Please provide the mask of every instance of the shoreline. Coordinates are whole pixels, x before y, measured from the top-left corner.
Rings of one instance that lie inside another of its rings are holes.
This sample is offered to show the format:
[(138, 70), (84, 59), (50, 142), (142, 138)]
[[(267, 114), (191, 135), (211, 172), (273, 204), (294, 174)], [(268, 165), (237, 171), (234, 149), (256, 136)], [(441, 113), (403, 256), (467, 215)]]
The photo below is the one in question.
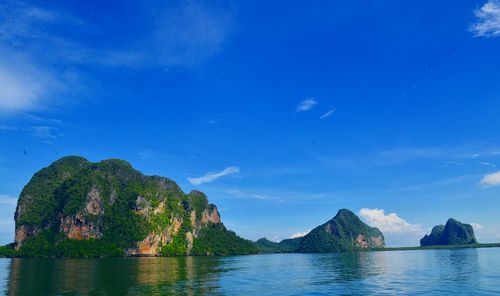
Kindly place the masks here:
[(320, 253), (283, 252), (264, 252), (252, 254), (228, 255), (190, 255), (168, 256), (150, 256), (146, 255), (136, 256), (107, 256), (85, 257), (45, 257), (11, 256), (5, 256), (5, 254), (0, 254), (0, 259), (7, 258), (46, 259), (89, 259), (93, 258), (97, 259), (108, 258), (162, 258), (185, 257), (217, 257), (240, 256), (260, 255), (279, 254), (322, 254), (345, 253), (372, 252), (379, 252), (402, 251), (425, 250), (454, 249), (488, 248), (500, 248), (500, 243), (482, 243), (484, 244), (460, 245), (442, 245), (419, 247), (420, 246), (408, 247), (390, 247), (382, 248), (364, 249), (342, 252)]

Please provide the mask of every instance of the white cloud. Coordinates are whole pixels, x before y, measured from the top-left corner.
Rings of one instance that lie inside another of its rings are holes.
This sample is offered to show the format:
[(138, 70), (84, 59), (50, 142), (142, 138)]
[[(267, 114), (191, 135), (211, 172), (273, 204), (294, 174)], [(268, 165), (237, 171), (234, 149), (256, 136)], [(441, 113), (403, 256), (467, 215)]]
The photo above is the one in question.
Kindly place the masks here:
[(474, 13), (477, 19), (476, 23), (471, 26), (470, 30), (475, 36), (488, 37), (495, 37), (500, 36), (500, 0), (489, 0), (480, 8), (475, 10)]
[(8, 195), (4, 195), (0, 194), (0, 206), (4, 205), (2, 206), (16, 207), (18, 198), (14, 197)]
[(496, 165), (492, 163), (486, 162), (478, 162), (478, 164), (491, 167), (495, 167)]
[(289, 236), (290, 239), (302, 237), (306, 235), (311, 231), (309, 230), (305, 230), (307, 231), (294, 233)]
[(496, 186), (500, 185), (500, 171), (497, 172), (485, 175), (480, 181), (480, 184), (486, 187)]
[(193, 178), (189, 177), (187, 178), (189, 182), (193, 185), (200, 185), (204, 183), (209, 183), (214, 181), (221, 177), (237, 173), (240, 171), (238, 167), (230, 166), (232, 167), (228, 167), (223, 170), (219, 172), (210, 172), (201, 177), (197, 177)]
[(412, 224), (399, 217), (396, 213), (390, 213), (386, 215), (383, 209), (376, 209), (362, 208), (358, 214), (365, 219), (366, 222), (371, 226), (379, 228), (382, 232), (391, 233), (423, 233), (423, 231), (419, 225)]
[(332, 109), (328, 111), (319, 118), (321, 119), (325, 119), (331, 116), (336, 112), (336, 108), (335, 108), (333, 109)]
[(61, 83), (55, 78), (53, 74), (48, 71), (41, 70), (39, 65), (37, 65), (25, 58), (19, 57), (13, 57), (10, 54), (8, 60), (4, 54), (7, 50), (0, 50), (0, 54), (5, 58), (0, 58), (0, 94), (0, 112), (13, 112), (43, 109), (52, 94), (56, 93), (62, 89)]
[(236, 189), (230, 189), (225, 192), (239, 198), (247, 198), (261, 200), (271, 200), (279, 202), (283, 202), (284, 201), (282, 198), (272, 195), (257, 193), (250, 192), (246, 192)]
[(475, 230), (480, 230), (484, 229), (484, 226), (480, 224), (476, 223), (470, 223), (470, 224), (474, 229)]
[(0, 125), (0, 131), (7, 131), (24, 132), (28, 132), (32, 134), (33, 136), (42, 140), (46, 140), (46, 141), (55, 139), (63, 135), (59, 132), (59, 128), (52, 126), (30, 126), (26, 127), (16, 126)]
[(303, 112), (308, 111), (315, 107), (318, 103), (314, 98), (308, 98), (299, 103), (296, 108), (296, 112)]

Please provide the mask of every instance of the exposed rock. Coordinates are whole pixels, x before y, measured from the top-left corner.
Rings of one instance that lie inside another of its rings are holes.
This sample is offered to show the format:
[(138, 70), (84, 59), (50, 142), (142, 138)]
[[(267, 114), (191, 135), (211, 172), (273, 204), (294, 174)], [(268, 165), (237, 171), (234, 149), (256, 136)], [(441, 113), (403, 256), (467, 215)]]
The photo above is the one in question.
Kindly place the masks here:
[(15, 235), (15, 249), (18, 250), (21, 248), (22, 244), (27, 237), (33, 236), (39, 233), (39, 228), (35, 226), (25, 225), (20, 225), (20, 226), (16, 228)]
[(92, 188), (90, 192), (89, 192), (87, 196), (86, 209), (87, 213), (95, 215), (97, 215), (104, 213), (103, 202), (98, 191), (97, 188)]
[(143, 197), (139, 195), (136, 200), (135, 211), (141, 215), (146, 216), (148, 215), (151, 207), (149, 202)]
[(157, 234), (151, 233), (143, 240), (136, 243), (136, 247), (128, 249), (126, 252), (128, 256), (153, 256), (158, 254), (160, 244), (161, 240), (161, 236)]
[(187, 232), (186, 234), (187, 250), (187, 255), (191, 254), (191, 251), (193, 247), (193, 234), (191, 232)]
[(74, 215), (61, 218), (60, 231), (66, 234), (67, 237), (71, 239), (81, 240), (93, 238), (100, 238), (102, 235), (100, 227), (97, 223), (88, 221), (80, 212)]
[(385, 246), (384, 236), (381, 231), (376, 228), (368, 226), (359, 219), (355, 214), (350, 211), (345, 209), (341, 209), (334, 218), (324, 224), (317, 227), (302, 238), (297, 248), (298, 252), (316, 253), (317, 252), (330, 252), (349, 251), (359, 249), (377, 248)]
[(109, 203), (112, 205), (115, 201), (117, 197), (117, 193), (115, 189), (112, 189), (110, 195), (109, 199)]
[(202, 217), (201, 221), (203, 225), (207, 225), (208, 223), (212, 223), (217, 224), (221, 223), (220, 216), (217, 207), (214, 205), (209, 205), (209, 207), (203, 211)]
[(362, 234), (359, 234), (356, 239), (356, 243), (358, 247), (364, 248), (368, 248), (368, 243), (366, 239), (366, 236)]
[(425, 235), (420, 241), (421, 246), (446, 245), (457, 245), (476, 244), (478, 243), (474, 233), (473, 227), (468, 224), (464, 224), (450, 217), (445, 226), (441, 225), (435, 226), (432, 230), (430, 235)]
[(153, 214), (157, 215), (160, 214), (164, 213), (165, 209), (165, 204), (166, 203), (162, 202), (153, 210)]

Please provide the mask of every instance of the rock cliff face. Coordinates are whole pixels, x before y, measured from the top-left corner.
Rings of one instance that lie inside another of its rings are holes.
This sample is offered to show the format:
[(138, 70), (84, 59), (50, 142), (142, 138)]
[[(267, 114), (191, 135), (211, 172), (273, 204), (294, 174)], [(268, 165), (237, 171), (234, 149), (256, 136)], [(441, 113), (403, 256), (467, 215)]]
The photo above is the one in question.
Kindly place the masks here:
[[(240, 254), (256, 252), (251, 242), (242, 239), (226, 229), (222, 223), (216, 206), (208, 203), (208, 199), (202, 192), (194, 191), (186, 195), (176, 183), (164, 177), (146, 176), (134, 169), (125, 161), (114, 159), (92, 163), (81, 157), (65, 157), (36, 173), (23, 190), (19, 199), (15, 215), (16, 226), (15, 243), (16, 250), (43, 248), (42, 252), (62, 254), (57, 249), (63, 249), (62, 253), (80, 251), (78, 241), (101, 246), (103, 250), (113, 249), (113, 255), (118, 250), (129, 256), (178, 255), (201, 254)], [(231, 251), (216, 243), (223, 238), (233, 245)], [(211, 233), (208, 239), (206, 232)]]
[(478, 242), (475, 237), (474, 231), (472, 226), (468, 224), (464, 224), (452, 218), (450, 218), (445, 225), (438, 225), (433, 228), (430, 235), (425, 235), (420, 241), (420, 246), (447, 245), (456, 245), (477, 244)]
[(371, 227), (362, 222), (354, 213), (346, 209), (341, 209), (334, 218), (324, 224), (317, 227), (302, 238), (297, 248), (297, 252), (315, 253), (334, 252), (349, 251), (362, 249), (379, 248), (385, 247), (385, 243), (383, 234), (379, 229)]

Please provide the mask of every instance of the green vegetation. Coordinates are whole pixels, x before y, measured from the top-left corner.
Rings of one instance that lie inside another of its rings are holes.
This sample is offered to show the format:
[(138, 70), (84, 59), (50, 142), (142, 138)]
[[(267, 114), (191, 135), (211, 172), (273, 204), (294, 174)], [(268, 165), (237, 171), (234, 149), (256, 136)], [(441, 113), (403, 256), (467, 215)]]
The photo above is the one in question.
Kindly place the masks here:
[(208, 201), (206, 195), (199, 191), (193, 190), (189, 195), (192, 208), (195, 210), (196, 216), (196, 220), (201, 220), (203, 210), (209, 206)]
[[(333, 219), (324, 224), (317, 227), (303, 237), (298, 246), (297, 251), (304, 253), (313, 253), (334, 252), (351, 251), (363, 248), (372, 248), (384, 246), (384, 238), (382, 232), (376, 228), (370, 227), (361, 221), (355, 214), (350, 211), (342, 208)], [(357, 242), (360, 237), (366, 244), (364, 247)]]
[(255, 243), (260, 253), (291, 253), (296, 252), (302, 238), (300, 236), (299, 238), (287, 239), (283, 240), (279, 243), (271, 241), (265, 238), (262, 238), (256, 241)]
[(17, 251), (14, 248), (14, 244), (7, 244), (9, 245), (1, 246), (0, 247), (0, 258), (3, 257), (9, 257), (7, 258), (17, 257), (18, 255)]
[[(219, 214), (213, 215), (217, 226), (209, 225), (201, 221), (204, 211), (210, 213), (217, 212), (217, 207), (208, 203), (207, 196), (198, 190), (186, 195), (174, 181), (158, 176), (145, 176), (124, 160), (112, 159), (92, 163), (80, 157), (71, 156), (60, 159), (36, 173), (21, 193), (15, 218), (16, 222), (16, 231), (22, 231), (26, 239), (17, 243), (21, 246), (18, 252), (12, 253), (12, 248), (2, 248), (2, 254), (35, 257), (75, 257), (122, 256), (131, 249), (133, 254), (140, 252), (137, 243), (142, 241), (147, 237), (173, 237), (168, 243), (159, 245), (158, 253), (167, 256), (187, 255), (190, 242), (186, 237), (193, 236), (193, 254), (245, 254), (254, 252), (253, 246), (233, 233), (226, 230), (218, 220)], [(194, 209), (196, 214), (193, 226), (190, 215)], [(174, 233), (172, 228), (174, 221), (177, 225)]]
[(59, 201), (54, 193), (57, 188), (66, 180), (77, 173), (89, 164), (84, 158), (73, 156), (61, 158), (50, 166), (41, 170), (35, 174), (31, 180), (24, 188), (21, 193), (20, 199), (19, 203), (28, 203), (31, 205), (23, 209), (22, 215), (16, 212), (16, 220), (18, 224), (37, 225), (48, 225), (53, 221)]
[(192, 253), (195, 255), (231, 255), (254, 254), (258, 252), (257, 247), (250, 241), (241, 238), (232, 231), (227, 230), (222, 224), (217, 224), (209, 223), (208, 227), (202, 228), (198, 237), (199, 238), (194, 241)]
[(0, 247), (0, 257), (74, 257), (78, 258), (101, 257), (119, 257), (124, 256), (124, 252), (115, 243), (100, 239), (78, 240), (67, 239), (61, 234), (50, 230), (46, 230), (35, 236), (27, 239), (24, 243), (22, 248), (17, 252), (14, 248), (14, 244), (10, 244), (6, 246)]
[(466, 245), (471, 244), (473, 245), (478, 243), (475, 237), (474, 231), (472, 226), (468, 224), (464, 224), (452, 218), (450, 218), (445, 225), (441, 225), (435, 226), (432, 230), (430, 235), (425, 235), (420, 241), (420, 246), (429, 246), (452, 245)]

